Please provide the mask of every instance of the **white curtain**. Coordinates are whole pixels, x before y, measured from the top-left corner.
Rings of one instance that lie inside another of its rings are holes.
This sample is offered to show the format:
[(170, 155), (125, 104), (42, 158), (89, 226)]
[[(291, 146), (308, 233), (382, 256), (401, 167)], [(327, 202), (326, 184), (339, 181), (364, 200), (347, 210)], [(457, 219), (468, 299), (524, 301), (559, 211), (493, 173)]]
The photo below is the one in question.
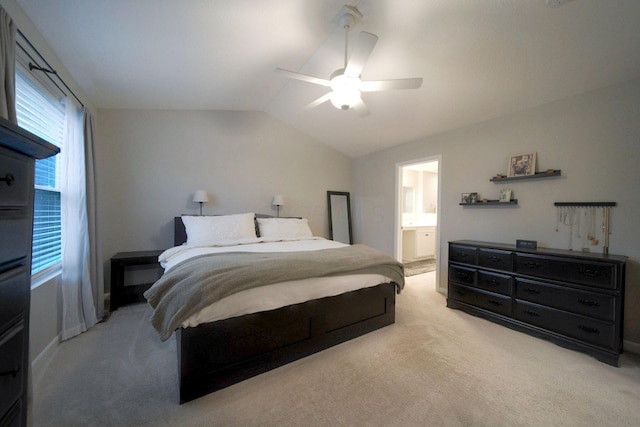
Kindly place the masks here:
[(67, 122), (64, 148), (61, 153), (62, 169), (64, 173), (60, 183), (61, 191), (62, 260), (62, 303), (63, 309), (61, 338), (66, 340), (83, 332), (97, 323), (97, 317), (91, 280), (90, 266), (91, 262), (86, 197), (85, 151), (84, 147), (83, 114), (70, 96), (66, 101), (66, 118)]
[(97, 207), (97, 187), (95, 179), (96, 174), (95, 167), (94, 128), (94, 118), (88, 108), (84, 107), (83, 112), (83, 126), (85, 157), (87, 214), (88, 218), (89, 248), (90, 254), (89, 269), (95, 307), (96, 307), (98, 319), (102, 319), (104, 315), (104, 277), (102, 265), (102, 255), (98, 232)]
[(15, 68), (16, 28), (11, 18), (0, 5), (0, 117), (7, 119), (13, 123), (17, 123), (15, 101)]

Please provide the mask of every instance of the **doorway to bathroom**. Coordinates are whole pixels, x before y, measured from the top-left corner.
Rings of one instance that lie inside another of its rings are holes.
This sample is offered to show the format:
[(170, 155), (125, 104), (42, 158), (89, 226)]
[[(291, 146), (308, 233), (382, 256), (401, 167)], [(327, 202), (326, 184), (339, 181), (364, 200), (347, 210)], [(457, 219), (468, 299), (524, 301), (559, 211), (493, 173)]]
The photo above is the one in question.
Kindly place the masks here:
[(396, 215), (396, 258), (405, 264), (405, 270), (407, 275), (419, 274), (435, 270), (438, 277), (437, 260), (439, 256), (439, 220), (438, 209), (440, 198), (440, 156), (435, 156), (397, 164)]

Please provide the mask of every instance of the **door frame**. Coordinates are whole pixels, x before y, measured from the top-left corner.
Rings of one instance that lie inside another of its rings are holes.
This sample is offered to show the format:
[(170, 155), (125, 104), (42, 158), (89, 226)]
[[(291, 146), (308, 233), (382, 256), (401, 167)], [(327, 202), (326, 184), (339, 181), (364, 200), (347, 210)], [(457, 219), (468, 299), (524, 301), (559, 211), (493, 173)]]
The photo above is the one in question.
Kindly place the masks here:
[(395, 184), (395, 205), (394, 228), (394, 256), (398, 261), (402, 262), (402, 256), (401, 252), (402, 244), (402, 193), (403, 181), (402, 176), (403, 168), (408, 166), (437, 161), (438, 165), (437, 207), (436, 226), (436, 289), (439, 283), (439, 278), (441, 222), (441, 199), (442, 177), (442, 155), (435, 155), (426, 157), (414, 159), (402, 162), (396, 163)]

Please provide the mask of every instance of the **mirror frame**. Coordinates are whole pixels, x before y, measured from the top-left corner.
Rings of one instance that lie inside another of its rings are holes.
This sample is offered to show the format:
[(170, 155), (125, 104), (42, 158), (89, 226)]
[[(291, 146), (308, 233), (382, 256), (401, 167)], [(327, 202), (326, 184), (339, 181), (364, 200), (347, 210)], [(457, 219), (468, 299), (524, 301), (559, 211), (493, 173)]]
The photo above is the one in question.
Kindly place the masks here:
[[(347, 221), (349, 237), (349, 244), (353, 244), (352, 223), (350, 203), (350, 192), (331, 191), (327, 191), (328, 216), (329, 220), (329, 227), (330, 239), (334, 241), (334, 217), (332, 213), (332, 205), (331, 200), (332, 196), (344, 196), (346, 200), (347, 214)], [(336, 217), (336, 221), (338, 220)]]

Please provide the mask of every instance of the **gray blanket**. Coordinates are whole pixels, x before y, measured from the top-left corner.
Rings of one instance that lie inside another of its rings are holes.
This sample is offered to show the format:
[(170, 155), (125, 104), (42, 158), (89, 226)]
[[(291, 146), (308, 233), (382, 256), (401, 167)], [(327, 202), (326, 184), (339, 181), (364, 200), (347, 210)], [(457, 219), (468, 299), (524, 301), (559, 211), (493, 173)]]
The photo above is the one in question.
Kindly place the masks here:
[(397, 284), (398, 294), (404, 285), (404, 276), (403, 265), (386, 254), (364, 245), (353, 245), (347, 247), (314, 251), (269, 253), (239, 252), (204, 255), (190, 259), (178, 264), (162, 276), (144, 295), (148, 302), (154, 309), (152, 323), (163, 341), (167, 340), (176, 329), (187, 319), (205, 307), (231, 294), (255, 287), (286, 281), (317, 277), (357, 274), (380, 274), (390, 278)]

